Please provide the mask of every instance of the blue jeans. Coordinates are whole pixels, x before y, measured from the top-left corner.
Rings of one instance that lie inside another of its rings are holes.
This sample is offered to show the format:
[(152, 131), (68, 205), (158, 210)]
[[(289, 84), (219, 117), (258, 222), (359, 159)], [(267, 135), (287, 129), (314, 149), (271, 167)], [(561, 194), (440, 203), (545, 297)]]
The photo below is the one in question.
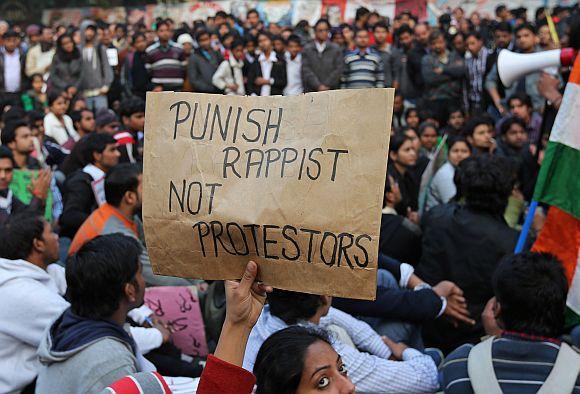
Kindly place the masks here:
[[(424, 346), (421, 334), (421, 329), (419, 325), (396, 320), (376, 318), (359, 317), (367, 323), (380, 335), (384, 335), (396, 342), (402, 342), (413, 348), (422, 351)], [(377, 275), (377, 293), (383, 289), (394, 288), (398, 289), (399, 285), (394, 276), (388, 271), (383, 269), (379, 269)]]
[(85, 99), (87, 105), (87, 108), (95, 113), (99, 110), (103, 108), (107, 109), (108, 107), (108, 103), (107, 96), (95, 96), (86, 98)]

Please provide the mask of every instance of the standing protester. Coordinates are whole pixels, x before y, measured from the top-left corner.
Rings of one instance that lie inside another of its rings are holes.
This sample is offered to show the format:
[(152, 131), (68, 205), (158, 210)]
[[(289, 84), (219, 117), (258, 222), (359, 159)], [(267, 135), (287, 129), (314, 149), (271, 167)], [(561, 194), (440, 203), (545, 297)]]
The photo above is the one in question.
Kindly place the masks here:
[(63, 91), (68, 88), (69, 90), (73, 88), (72, 93), (75, 94), (81, 90), (81, 85), (83, 82), (83, 60), (80, 52), (78, 48), (74, 43), (72, 36), (68, 34), (63, 34), (57, 39), (56, 52), (53, 58), (50, 70), (49, 86), (51, 90)]
[(172, 31), (168, 22), (163, 20), (156, 24), (156, 30), (158, 41), (146, 49), (146, 60), (145, 67), (148, 71), (151, 83), (155, 86), (155, 91), (166, 90), (181, 90), (183, 86), (184, 82), (187, 63), (183, 50), (170, 40), (171, 39)]
[(485, 87), (490, 97), (491, 102), (488, 111), (498, 117), (507, 113), (507, 112), (502, 103), (502, 99), (505, 98), (505, 88), (498, 75), (497, 70), (497, 61), (500, 51), (503, 49), (513, 50), (513, 41), (512, 26), (506, 22), (501, 22), (496, 26), (493, 34), (495, 47), (490, 54), (486, 64), (490, 66), (490, 71), (487, 75), (485, 81)]
[(26, 57), (26, 75), (31, 78), (33, 74), (40, 74), (45, 76), (49, 73), (55, 52), (53, 32), (51, 26), (43, 26), (41, 29), (41, 33), (38, 44), (31, 46), (28, 51)]
[(212, 78), (223, 59), (220, 53), (212, 49), (211, 44), (210, 35), (206, 30), (201, 30), (196, 33), (196, 40), (199, 46), (189, 58), (187, 71), (189, 82), (192, 86), (195, 92), (206, 93), (219, 93), (219, 91), (212, 82)]
[(286, 63), (287, 79), (287, 84), (284, 90), (284, 95), (288, 96), (297, 95), (303, 93), (302, 74), (302, 46), (300, 38), (296, 35), (291, 35), (287, 40), (286, 45), (287, 49), (284, 55)]
[(96, 112), (100, 109), (108, 107), (108, 103), (107, 94), (113, 81), (114, 76), (113, 71), (109, 64), (105, 47), (99, 43), (97, 35), (97, 27), (95, 23), (91, 21), (85, 21), (80, 25), (81, 43), (80, 47), (82, 58), (82, 75), (81, 90), (86, 101), (88, 108)]
[(486, 112), (488, 104), (490, 101), (487, 92), (484, 88), (485, 78), (490, 71), (490, 67), (487, 61), (490, 52), (484, 45), (483, 39), (479, 33), (472, 32), (467, 35), (466, 40), (468, 51), (465, 61), (468, 75), (468, 87), (467, 92), (469, 112), (474, 115)]
[(369, 33), (365, 30), (357, 30), (355, 36), (355, 41), (357, 48), (353, 51), (346, 54), (344, 58), (344, 66), (341, 87), (346, 89), (359, 88), (384, 87), (384, 75), (382, 59), (376, 51), (369, 47)]
[(245, 95), (245, 91), (243, 71), (245, 63), (244, 48), (244, 44), (242, 40), (237, 40), (232, 43), (230, 55), (229, 59), (222, 61), (212, 78), (213, 85), (218, 89), (223, 90), (226, 95)]
[(400, 59), (399, 82), (401, 91), (406, 102), (414, 104), (416, 103), (421, 94), (420, 87), (416, 85), (419, 81), (415, 81), (416, 76), (413, 75), (413, 67), (409, 60), (413, 52), (415, 44), (413, 40), (413, 30), (406, 23), (396, 30), (396, 36), (398, 37), (400, 46)]
[(278, 54), (273, 50), (272, 41), (272, 37), (269, 32), (261, 31), (257, 36), (259, 47), (261, 52), (256, 62), (249, 65), (246, 77), (248, 82), (246, 90), (248, 94), (261, 96), (282, 95), (287, 83), (286, 65), (282, 54)]
[(20, 102), (20, 96), (26, 82), (25, 71), (25, 61), (26, 57), (22, 49), (18, 47), (18, 33), (10, 29), (2, 35), (3, 46), (0, 49), (0, 99), (7, 104), (18, 105)]
[(374, 48), (381, 56), (383, 64), (384, 74), (384, 79), (385, 87), (393, 87), (398, 90), (399, 86), (400, 58), (399, 51), (387, 41), (389, 34), (389, 30), (387, 24), (381, 21), (373, 26), (373, 33), (375, 40), (375, 44)]
[(124, 89), (123, 95), (127, 98), (134, 95), (144, 100), (147, 92), (151, 87), (150, 79), (146, 67), (146, 56), (147, 42), (144, 33), (135, 33), (132, 38), (132, 45), (127, 54), (121, 72), (121, 84)]
[(339, 88), (340, 78), (342, 74), (343, 62), (343, 57), (342, 50), (335, 44), (329, 41), (330, 27), (330, 23), (325, 19), (319, 19), (314, 26), (315, 38), (312, 42), (306, 44), (302, 52), (302, 72), (303, 84), (305, 92), (323, 91)]

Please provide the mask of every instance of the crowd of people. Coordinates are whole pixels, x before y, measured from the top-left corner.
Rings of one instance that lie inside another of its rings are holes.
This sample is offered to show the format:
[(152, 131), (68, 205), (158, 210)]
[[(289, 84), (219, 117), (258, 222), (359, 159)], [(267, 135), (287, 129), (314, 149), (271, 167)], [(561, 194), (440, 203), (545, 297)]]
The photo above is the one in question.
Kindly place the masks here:
[[(572, 345), (580, 346), (580, 327), (564, 323), (568, 285), (561, 263), (552, 255), (530, 252), (513, 254), (570, 70), (564, 67), (530, 73), (505, 87), (498, 73), (498, 54), (502, 49), (527, 54), (565, 47), (580, 48), (580, 10), (576, 7), (539, 8), (531, 19), (526, 10), (498, 6), (493, 17), (456, 8), (441, 15), (436, 26), (420, 21), (410, 12), (402, 12), (391, 20), (361, 6), (353, 23), (334, 26), (326, 19), (289, 26), (263, 22), (258, 11), (249, 10), (243, 21), (222, 11), (207, 19), (178, 24), (170, 19), (157, 18), (152, 26), (87, 20), (78, 25), (11, 25), (0, 20), (0, 300), (0, 393), (30, 393), (171, 392), (163, 376), (200, 378), (198, 393), (277, 393), (306, 393), (325, 390), (338, 393), (528, 393), (543, 392), (580, 393), (580, 356)], [(395, 87), (391, 135), (380, 232), (376, 301), (363, 301), (273, 289), (255, 281), (259, 267), (250, 261), (240, 281), (210, 282), (154, 275), (141, 227), (142, 171), (146, 92), (179, 91), (234, 95), (294, 95), (332, 90)], [(205, 361), (185, 355), (172, 342), (173, 329), (143, 304), (145, 288), (155, 286), (195, 286), (201, 295), (210, 354)], [(545, 222), (544, 206), (536, 211), (525, 249), (529, 248)]]

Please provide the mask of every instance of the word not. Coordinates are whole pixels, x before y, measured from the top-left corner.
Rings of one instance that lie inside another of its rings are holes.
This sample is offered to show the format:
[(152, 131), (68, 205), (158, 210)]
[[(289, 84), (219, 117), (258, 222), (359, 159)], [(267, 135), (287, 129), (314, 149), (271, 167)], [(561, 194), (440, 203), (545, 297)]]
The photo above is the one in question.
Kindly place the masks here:
[[(196, 215), (200, 213), (203, 195), (203, 186), (201, 182), (195, 181), (190, 182), (187, 185), (187, 181), (183, 178), (181, 185), (176, 185), (171, 179), (169, 183), (169, 212), (173, 212), (173, 196), (175, 196), (176, 202), (180, 211), (184, 214), (186, 209), (189, 214)], [(212, 213), (213, 202), (216, 188), (223, 186), (222, 184), (216, 183), (209, 183), (204, 186), (209, 189), (208, 215)]]
[[(251, 254), (268, 259), (277, 260), (281, 258), (292, 261), (320, 261), (329, 266), (337, 266), (346, 265), (352, 269), (356, 267), (365, 268), (369, 263), (368, 247), (370, 247), (371, 237), (367, 234), (355, 235), (348, 233), (336, 233), (303, 228), (299, 229), (291, 225), (282, 226), (267, 224), (241, 224), (234, 222), (223, 223), (216, 220), (210, 222), (200, 221), (193, 225), (194, 236), (204, 257), (211, 253), (217, 258), (225, 253), (232, 255), (245, 256)], [(308, 238), (307, 247), (305, 242), (300, 241)]]

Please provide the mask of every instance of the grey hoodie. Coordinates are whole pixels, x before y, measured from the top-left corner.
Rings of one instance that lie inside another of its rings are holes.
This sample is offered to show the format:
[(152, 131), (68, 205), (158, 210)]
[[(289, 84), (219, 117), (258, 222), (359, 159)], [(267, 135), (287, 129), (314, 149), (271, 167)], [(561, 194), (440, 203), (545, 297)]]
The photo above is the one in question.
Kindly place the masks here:
[(110, 87), (114, 77), (112, 68), (109, 65), (105, 47), (99, 44), (96, 34), (92, 41), (93, 45), (89, 55), (85, 49), (85, 31), (88, 26), (96, 26), (94, 21), (86, 20), (81, 23), (80, 28), (81, 42), (80, 49), (83, 63), (81, 90), (86, 90), (99, 89), (105, 86)]
[(24, 260), (12, 260), (0, 259), (0, 299), (2, 303), (0, 310), (0, 393), (7, 393), (18, 392), (34, 380), (40, 367), (36, 353), (44, 332), (62, 313), (69, 305), (62, 296), (66, 288), (63, 268), (55, 264), (49, 265), (48, 272)]

